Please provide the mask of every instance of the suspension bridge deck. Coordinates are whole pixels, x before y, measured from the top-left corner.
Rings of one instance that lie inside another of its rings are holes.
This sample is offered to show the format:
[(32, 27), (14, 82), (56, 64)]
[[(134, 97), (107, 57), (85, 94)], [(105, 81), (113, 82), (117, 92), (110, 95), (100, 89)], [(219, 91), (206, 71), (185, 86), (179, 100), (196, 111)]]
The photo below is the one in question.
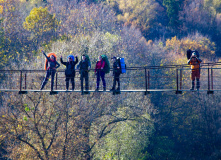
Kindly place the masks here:
[[(100, 93), (107, 92), (115, 94), (120, 94), (122, 92), (129, 92), (127, 93), (134, 92), (142, 92), (146, 95), (151, 93), (152, 92), (173, 92), (177, 94), (182, 94), (184, 92), (198, 92), (202, 93), (203, 92), (209, 94), (213, 94), (214, 92), (215, 91), (221, 91), (221, 89), (217, 90), (206, 90), (207, 89), (193, 90), (194, 91), (187, 89), (180, 90), (172, 89), (150, 89), (148, 90), (127, 90), (113, 91), (107, 90), (105, 91), (101, 90), (97, 91), (93, 90), (83, 91), (83, 92), (87, 94), (92, 93)], [(54, 91), (48, 90), (23, 90), (21, 91), (17, 89), (0, 89), (0, 92), (18, 92), (20, 94), (27, 94), (29, 92), (45, 92), (43, 93), (48, 92), (52, 95), (53, 94), (57, 94), (61, 92), (66, 93), (81, 93), (82, 91), (80, 90), (52, 90)]]

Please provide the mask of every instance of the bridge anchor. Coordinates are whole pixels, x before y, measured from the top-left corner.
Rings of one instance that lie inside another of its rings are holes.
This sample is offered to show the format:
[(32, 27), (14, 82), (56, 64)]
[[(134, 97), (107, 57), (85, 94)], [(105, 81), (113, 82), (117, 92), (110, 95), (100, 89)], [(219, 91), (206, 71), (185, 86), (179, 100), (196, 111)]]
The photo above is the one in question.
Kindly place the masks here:
[(112, 95), (121, 94), (120, 90), (114, 90), (113, 93), (114, 94)]
[(27, 94), (29, 92), (25, 91), (19, 91), (19, 94)]
[(208, 89), (207, 94), (214, 94), (214, 91), (210, 90), (209, 91)]
[(146, 95), (150, 94), (150, 91), (146, 91), (145, 90), (144, 95)]
[(59, 93), (56, 91), (50, 91), (50, 95), (54, 95)]
[(180, 90), (176, 90), (176, 94), (182, 94), (182, 91)]

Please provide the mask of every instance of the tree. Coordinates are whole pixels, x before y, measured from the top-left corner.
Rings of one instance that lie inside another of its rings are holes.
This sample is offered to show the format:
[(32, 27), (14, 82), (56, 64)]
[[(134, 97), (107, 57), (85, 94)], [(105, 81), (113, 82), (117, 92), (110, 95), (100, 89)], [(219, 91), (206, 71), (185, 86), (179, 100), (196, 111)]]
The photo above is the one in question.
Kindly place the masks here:
[(38, 46), (39, 41), (47, 41), (54, 37), (56, 38), (55, 32), (58, 25), (58, 21), (56, 20), (55, 15), (52, 15), (49, 13), (47, 8), (40, 7), (38, 8), (33, 8), (31, 11), (29, 16), (27, 17), (26, 18), (24, 23), (23, 24), (24, 28), (29, 31), (30, 31), (34, 34), (34, 38), (36, 43), (36, 46)]
[[(55, 159), (56, 156), (60, 159), (88, 159), (93, 157), (94, 149), (117, 125), (118, 123), (131, 121), (135, 122), (145, 118), (149, 113), (149, 102), (147, 98), (140, 94), (131, 96), (124, 94), (118, 97), (109, 94), (105, 95), (98, 93), (83, 97), (79, 95), (65, 94), (49, 97), (45, 94), (33, 94), (16, 98), (16, 95), (10, 95), (12, 100), (7, 102), (7, 94), (3, 102), (6, 103), (2, 106), (9, 106), (9, 110), (3, 107), (1, 111), (2, 117), (0, 128), (2, 134), (7, 134), (8, 136), (3, 138), (9, 140), (7, 151), (11, 152), (10, 156), (12, 159), (15, 157), (30, 159), (30, 157), (37, 159)], [(117, 31), (114, 35), (108, 32), (99, 32), (86, 36), (78, 35), (71, 39), (67, 40), (56, 41), (49, 46), (47, 50), (52, 50), (58, 55), (67, 55), (71, 52), (79, 54), (83, 53), (85, 47), (89, 47), (87, 54), (91, 57), (92, 65), (96, 60), (98, 54), (107, 53), (110, 58), (111, 54), (122, 53), (126, 56), (128, 53), (124, 47), (129, 44), (125, 40), (130, 38), (130, 41), (135, 40), (134, 46), (137, 48), (136, 52), (143, 51), (142, 54), (146, 54), (140, 44), (145, 44), (145, 41), (138, 45), (137, 44), (142, 36), (138, 30), (130, 29), (134, 36), (129, 36), (126, 34), (130, 31), (127, 27), (128, 32), (125, 30), (121, 37)], [(21, 61), (19, 66), (23, 66), (23, 62), (29, 69), (41, 68), (44, 63), (44, 58), (39, 55), (30, 59), (30, 62)], [(34, 80), (31, 87), (39, 89), (40, 81), (42, 74), (32, 74), (30, 81)], [(128, 61), (135, 63), (139, 59), (129, 55)], [(61, 86), (64, 81), (61, 78)], [(3, 127), (7, 123), (8, 128)], [(110, 80), (109, 84), (112, 84), (112, 80)], [(132, 100), (135, 96), (137, 100)], [(142, 99), (142, 104), (139, 103)], [(10, 143), (14, 141), (16, 143)], [(14, 83), (16, 88), (16, 83)]]
[(130, 26), (132, 25), (140, 29), (143, 35), (146, 39), (153, 39), (160, 36), (158, 35), (161, 34), (162, 29), (163, 30), (162, 34), (164, 34), (165, 28), (162, 26), (165, 26), (167, 22), (167, 19), (165, 15), (166, 11), (165, 8), (160, 2), (151, 0), (140, 0), (136, 1), (130, 0), (119, 0), (115, 1), (119, 4), (119, 8), (121, 12), (123, 13), (118, 15), (118, 20), (123, 22), (126, 25)]
[(175, 28), (178, 28), (179, 26), (179, 12), (182, 7), (181, 7), (183, 0), (163, 0), (163, 5), (166, 6), (167, 10), (167, 15), (169, 19), (169, 25)]

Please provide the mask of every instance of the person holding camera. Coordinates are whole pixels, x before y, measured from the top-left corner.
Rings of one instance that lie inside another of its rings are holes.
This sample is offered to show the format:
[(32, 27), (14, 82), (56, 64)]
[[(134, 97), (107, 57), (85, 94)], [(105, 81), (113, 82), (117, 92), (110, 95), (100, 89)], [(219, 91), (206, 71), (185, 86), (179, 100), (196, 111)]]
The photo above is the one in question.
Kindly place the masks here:
[(195, 82), (195, 78), (197, 82), (197, 86), (196, 87), (198, 91), (200, 87), (200, 64), (202, 61), (202, 60), (198, 58), (196, 52), (193, 52), (192, 55), (188, 61), (189, 62), (187, 63), (191, 65), (191, 69), (192, 73), (191, 72), (192, 87), (190, 90), (194, 90)]

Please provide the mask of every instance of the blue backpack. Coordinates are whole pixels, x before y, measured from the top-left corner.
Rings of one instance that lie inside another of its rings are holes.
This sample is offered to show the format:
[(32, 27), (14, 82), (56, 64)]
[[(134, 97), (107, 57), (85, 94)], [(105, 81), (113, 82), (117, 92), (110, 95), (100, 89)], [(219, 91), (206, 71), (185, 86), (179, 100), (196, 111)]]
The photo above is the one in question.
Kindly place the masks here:
[(126, 73), (126, 66), (124, 58), (118, 57), (117, 56), (117, 61), (120, 67), (120, 73)]

